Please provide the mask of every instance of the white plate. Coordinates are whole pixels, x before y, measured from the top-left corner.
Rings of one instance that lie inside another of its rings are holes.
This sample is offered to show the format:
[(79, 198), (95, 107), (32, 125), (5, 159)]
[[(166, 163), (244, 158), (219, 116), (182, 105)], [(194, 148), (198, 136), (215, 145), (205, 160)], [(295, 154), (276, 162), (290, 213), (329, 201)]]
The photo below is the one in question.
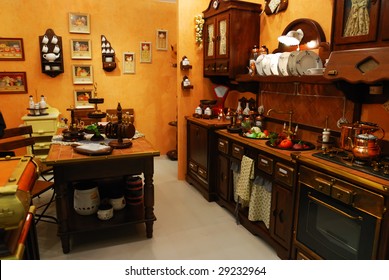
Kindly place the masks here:
[(258, 75), (264, 76), (262, 75), (264, 75), (261, 62), (262, 62), (262, 61), (265, 56), (266, 55), (262, 54), (258, 56), (255, 63), (256, 68)]
[(291, 53), (289, 52), (283, 52), (280, 56), (278, 60), (278, 69), (279, 75), (284, 76), (289, 76), (288, 69), (287, 71), (288, 60)]
[(312, 51), (307, 50), (299, 53), (296, 58), (296, 69), (299, 75), (305, 75), (308, 69), (313, 68), (321, 68), (323, 67), (322, 62), (320, 58), (316, 53)]
[(262, 65), (262, 69), (265, 76), (269, 76), (272, 75), (270, 67), (271, 59), (271, 57), (274, 55), (272, 54), (267, 54), (264, 58), (261, 63)]
[(297, 76), (298, 76), (298, 73), (296, 67), (296, 59), (297, 55), (301, 52), (297, 51), (292, 51), (289, 56), (288, 61), (287, 69), (288, 69), (290, 75)]
[(281, 54), (282, 53), (275, 53), (271, 58), (270, 62), (270, 66), (271, 72), (273, 75), (279, 75), (278, 68), (278, 61)]

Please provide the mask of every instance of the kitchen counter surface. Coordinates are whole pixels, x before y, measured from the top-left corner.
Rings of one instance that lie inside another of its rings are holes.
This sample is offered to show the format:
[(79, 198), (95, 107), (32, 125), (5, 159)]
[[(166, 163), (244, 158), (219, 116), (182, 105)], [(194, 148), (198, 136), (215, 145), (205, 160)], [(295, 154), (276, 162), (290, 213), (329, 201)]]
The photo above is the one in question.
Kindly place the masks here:
[(253, 139), (245, 138), (236, 133), (229, 133), (226, 129), (216, 130), (217, 134), (251, 147), (255, 148), (281, 158), (285, 160), (298, 162), (312, 167), (319, 168), (326, 172), (364, 187), (373, 191), (378, 192), (389, 197), (389, 180), (378, 177), (356, 170), (322, 159), (313, 156), (314, 152), (318, 154), (319, 150), (298, 151), (290, 151), (273, 148), (266, 145), (267, 140)]

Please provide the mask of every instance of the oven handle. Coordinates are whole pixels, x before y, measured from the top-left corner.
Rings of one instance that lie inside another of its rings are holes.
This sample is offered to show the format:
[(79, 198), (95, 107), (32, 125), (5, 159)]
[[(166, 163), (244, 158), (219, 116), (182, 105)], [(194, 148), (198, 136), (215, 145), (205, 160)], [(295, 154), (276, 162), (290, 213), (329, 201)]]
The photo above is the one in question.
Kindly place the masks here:
[(350, 215), (347, 213), (338, 209), (337, 208), (326, 203), (314, 197), (309, 194), (308, 193), (308, 198), (319, 204), (320, 204), (325, 207), (338, 213), (350, 219), (354, 220), (358, 220), (363, 221), (363, 217), (361, 216), (354, 216)]

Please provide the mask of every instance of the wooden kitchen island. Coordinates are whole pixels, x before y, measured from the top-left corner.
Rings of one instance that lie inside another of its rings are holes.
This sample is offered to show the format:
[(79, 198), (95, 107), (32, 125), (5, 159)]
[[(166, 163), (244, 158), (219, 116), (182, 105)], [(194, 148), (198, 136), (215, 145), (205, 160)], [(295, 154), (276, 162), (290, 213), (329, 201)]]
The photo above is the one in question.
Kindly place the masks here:
[[(154, 157), (160, 155), (160, 152), (153, 147), (144, 137), (132, 140), (132, 147), (124, 149), (114, 149), (111, 154), (107, 155), (91, 156), (76, 153), (70, 145), (52, 144), (46, 161), (46, 165), (53, 166), (56, 197), (56, 209), (58, 221), (58, 234), (61, 239), (62, 247), (64, 253), (70, 252), (70, 236), (77, 233), (90, 232), (126, 225), (141, 223), (145, 223), (147, 237), (151, 239), (153, 232), (153, 224), (156, 219), (154, 212), (154, 186), (153, 182), (154, 164)], [(97, 181), (115, 177), (130, 175), (143, 174), (144, 178), (144, 203), (135, 206), (127, 205), (125, 209), (119, 211), (115, 211), (113, 218), (107, 221), (102, 221), (97, 218), (97, 215), (91, 215), (85, 216), (77, 214), (73, 208), (73, 183), (78, 181), (89, 180)]]

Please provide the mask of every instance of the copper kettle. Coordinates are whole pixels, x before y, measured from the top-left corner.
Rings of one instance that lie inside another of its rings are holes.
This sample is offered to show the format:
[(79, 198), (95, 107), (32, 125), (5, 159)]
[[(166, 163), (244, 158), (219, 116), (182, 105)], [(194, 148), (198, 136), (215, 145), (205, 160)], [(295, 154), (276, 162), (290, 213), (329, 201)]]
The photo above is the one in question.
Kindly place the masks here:
[[(353, 147), (359, 145), (354, 142), (356, 142), (357, 135), (369, 134), (373, 134), (378, 131), (381, 131), (382, 137), (380, 138), (381, 140), (384, 136), (384, 130), (376, 124), (375, 123), (367, 122), (361, 122), (359, 121), (354, 123), (348, 124), (344, 124), (341, 128), (340, 144), (340, 148), (345, 149), (343, 150), (352, 151)], [(377, 138), (375, 142), (379, 141), (378, 140)]]
[(352, 147), (352, 152), (355, 158), (359, 160), (366, 161), (368, 161), (378, 157), (380, 155), (381, 151), (380, 147), (378, 144), (378, 139), (376, 135), (366, 133), (364, 134), (360, 134), (355, 137), (353, 143), (351, 138), (349, 138), (350, 144)]

